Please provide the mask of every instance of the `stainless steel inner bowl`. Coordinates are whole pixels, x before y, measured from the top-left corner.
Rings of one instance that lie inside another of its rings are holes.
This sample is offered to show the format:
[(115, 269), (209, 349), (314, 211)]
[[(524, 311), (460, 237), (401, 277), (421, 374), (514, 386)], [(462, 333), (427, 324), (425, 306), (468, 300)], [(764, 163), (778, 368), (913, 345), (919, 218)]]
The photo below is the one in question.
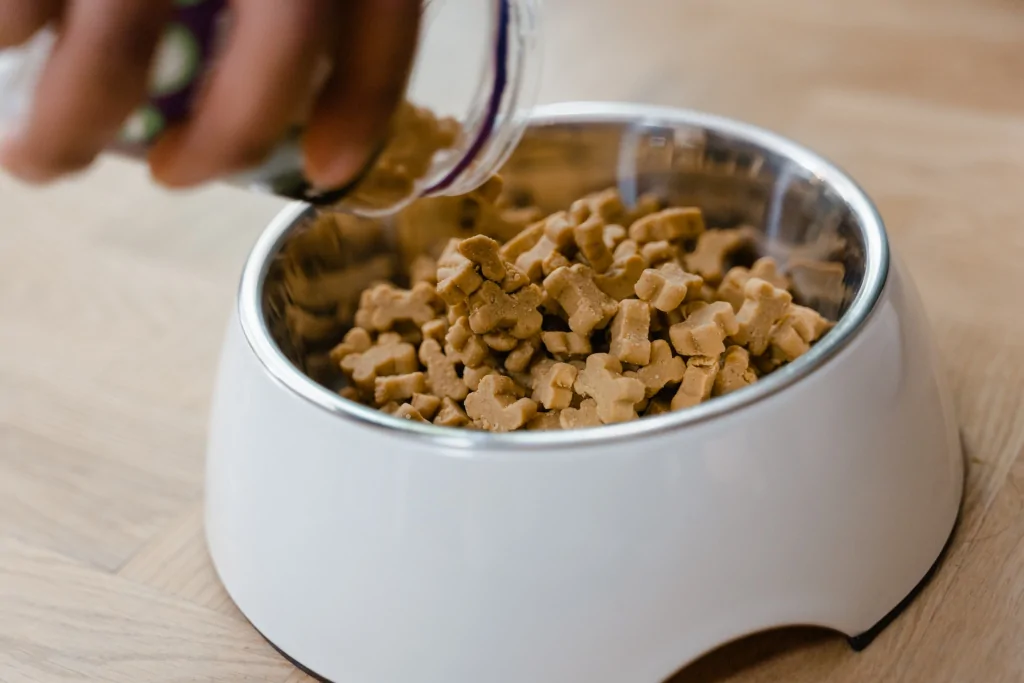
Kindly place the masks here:
[(240, 292), (240, 319), (248, 342), (271, 374), (297, 395), (340, 417), (443, 441), (455, 447), (546, 446), (629, 437), (706, 420), (780, 392), (826, 362), (852, 338), (871, 313), (885, 283), (889, 265), (888, 246), (881, 219), (867, 196), (846, 174), (816, 154), (784, 138), (752, 126), (704, 114), (644, 106), (588, 103), (543, 107), (535, 113), (526, 137), (503, 171), (508, 195), (515, 204), (534, 205), (552, 211), (566, 208), (576, 197), (615, 185), (628, 202), (651, 191), (672, 204), (702, 207), (709, 227), (753, 226), (761, 236), (756, 252), (741, 255), (736, 261), (752, 261), (757, 255), (771, 255), (795, 277), (797, 302), (813, 307), (839, 323), (809, 353), (742, 390), (683, 411), (627, 423), (571, 432), (535, 432), (496, 434), (442, 428), (401, 420), (341, 398), (332, 388), (318, 384), (302, 372), (304, 352), (288, 342), (273, 281), (275, 256), (310, 218), (312, 210), (299, 204), (282, 214), (258, 242), (246, 266)]

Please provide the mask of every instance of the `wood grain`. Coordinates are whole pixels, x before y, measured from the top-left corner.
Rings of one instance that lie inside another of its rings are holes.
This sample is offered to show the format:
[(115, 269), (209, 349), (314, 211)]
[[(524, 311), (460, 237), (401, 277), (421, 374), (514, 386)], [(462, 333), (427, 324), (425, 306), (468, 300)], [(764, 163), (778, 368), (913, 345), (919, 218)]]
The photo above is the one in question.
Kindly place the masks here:
[[(835, 634), (803, 629), (762, 634), (718, 650), (678, 674), (674, 682), (991, 682), (1024, 680), (1024, 577), (1024, 419), (1024, 318), (1020, 314), (1024, 264), (1024, 5), (1008, 0), (793, 0), (553, 0), (547, 3), (543, 100), (626, 100), (710, 110), (772, 128), (818, 150), (851, 172), (875, 199), (887, 223), (897, 255), (908, 264), (927, 306), (954, 390), (970, 466), (961, 524), (940, 572), (911, 607), (865, 653), (853, 654)], [(0, 178), (4, 218), (0, 231), (0, 681), (258, 681), (309, 683), (258, 637), (226, 596), (209, 562), (202, 536), (202, 463), (208, 404), (220, 340), (244, 255), (282, 201), (218, 187), (174, 195), (155, 188), (138, 165), (109, 158), (82, 178), (40, 191)]]

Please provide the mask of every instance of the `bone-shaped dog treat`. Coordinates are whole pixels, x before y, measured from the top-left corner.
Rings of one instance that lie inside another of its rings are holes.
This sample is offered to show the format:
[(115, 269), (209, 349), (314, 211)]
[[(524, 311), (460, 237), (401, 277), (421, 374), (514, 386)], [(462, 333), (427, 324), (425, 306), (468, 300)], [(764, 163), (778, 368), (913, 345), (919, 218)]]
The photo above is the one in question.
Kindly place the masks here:
[(598, 403), (593, 399), (588, 398), (582, 401), (579, 408), (569, 408), (562, 410), (559, 414), (559, 421), (563, 429), (575, 429), (579, 428), (599, 426), (603, 424), (598, 413)]
[(392, 414), (395, 417), (412, 421), (425, 423), (429, 421), (421, 414), (419, 410), (409, 403), (406, 403), (399, 406)]
[(526, 424), (526, 429), (530, 431), (543, 431), (558, 430), (562, 429), (560, 418), (560, 411), (552, 412), (539, 412)]
[(756, 232), (749, 228), (711, 230), (700, 235), (695, 250), (686, 256), (686, 269), (701, 276), (704, 280), (710, 283), (718, 283), (723, 276), (727, 259), (737, 251), (754, 243), (756, 236)]
[(415, 408), (426, 421), (432, 421), (437, 414), (440, 408), (442, 399), (436, 395), (430, 394), (418, 393), (413, 395), (411, 402), (412, 407)]
[(426, 376), (421, 371), (402, 375), (379, 376), (375, 379), (374, 400), (377, 405), (382, 405), (395, 401), (404, 401), (412, 398), (413, 394), (422, 393), (426, 388)]
[(461, 317), (450, 327), (446, 336), (446, 356), (468, 367), (476, 367), (484, 363), (490, 356), (490, 351), (484, 342), (472, 332), (467, 317)]
[(528, 250), (517, 257), (514, 263), (517, 269), (524, 273), (531, 281), (538, 282), (543, 276), (543, 264), (553, 251), (561, 251), (567, 249), (573, 244), (574, 234), (574, 226), (564, 211), (550, 216), (543, 223), (543, 234), (539, 241)]
[(413, 259), (408, 268), (409, 281), (413, 285), (423, 282), (436, 287), (438, 269), (437, 262), (428, 255), (422, 254)]
[(661, 199), (656, 195), (652, 193), (646, 193), (638, 197), (633, 208), (626, 213), (625, 225), (631, 225), (642, 218), (661, 210), (663, 205)]
[(362, 353), (370, 349), (373, 344), (373, 341), (369, 333), (364, 328), (353, 328), (344, 336), (343, 341), (332, 349), (330, 353), (330, 358), (333, 363), (340, 366), (341, 361), (346, 357), (355, 353)]
[(548, 352), (557, 358), (564, 359), (575, 356), (588, 356), (592, 351), (590, 337), (573, 332), (542, 332), (541, 340)]
[(787, 291), (774, 287), (770, 283), (758, 278), (751, 278), (744, 287), (745, 300), (740, 310), (736, 315), (738, 330), (731, 335), (737, 343), (744, 346), (755, 356), (763, 354), (768, 347), (771, 331), (774, 325), (779, 322), (790, 309), (792, 297)]
[(502, 291), (496, 283), (486, 281), (470, 299), (471, 314), (469, 318), (470, 328), (477, 334), (484, 334), (499, 328), (507, 331), (517, 339), (525, 339), (533, 336), (540, 332), (543, 316), (538, 310), (543, 298), (543, 291), (536, 285), (531, 284), (510, 295)]
[(669, 242), (696, 238), (705, 232), (705, 225), (703, 215), (700, 209), (691, 207), (666, 209), (646, 216), (633, 223), (629, 229), (630, 238), (639, 243), (663, 241)]
[(478, 390), (469, 394), (465, 401), (466, 412), (477, 426), (490, 431), (501, 432), (513, 431), (525, 425), (537, 413), (537, 404), (531, 399), (523, 397), (522, 390), (511, 378), (499, 375), (488, 375), (481, 380)]
[(636, 295), (641, 299), (649, 302), (659, 311), (668, 312), (679, 308), (682, 304), (691, 288), (699, 288), (703, 283), (701, 277), (685, 272), (677, 263), (669, 262), (662, 265), (656, 269), (646, 269), (641, 275), (634, 288)]
[(651, 358), (649, 363), (636, 372), (637, 379), (645, 385), (645, 394), (648, 398), (652, 397), (667, 386), (677, 384), (682, 381), (686, 368), (686, 364), (683, 359), (674, 354), (668, 342), (659, 339), (651, 342)]
[(573, 386), (578, 374), (578, 369), (566, 363), (552, 363), (533, 373), (533, 400), (539, 403), (547, 410), (558, 410), (569, 408), (573, 397)]
[(717, 290), (718, 299), (728, 301), (738, 313), (745, 299), (744, 288), (747, 282), (753, 277), (762, 279), (781, 289), (789, 289), (790, 285), (789, 278), (779, 272), (775, 260), (770, 257), (764, 257), (757, 260), (750, 269), (739, 266), (730, 269), (723, 279)]
[(616, 301), (620, 301), (633, 297), (636, 284), (644, 272), (646, 262), (640, 255), (634, 255), (617, 262), (607, 273), (595, 275), (594, 280), (599, 289)]
[(515, 263), (519, 257), (527, 252), (535, 246), (544, 236), (545, 221), (540, 221), (525, 229), (508, 241), (500, 248), (499, 253), (502, 259), (507, 262)]
[(509, 372), (516, 373), (525, 371), (530, 365), (531, 360), (539, 348), (541, 343), (539, 338), (531, 338), (531, 339), (519, 341), (517, 345), (508, 355), (505, 360), (505, 367)]
[(694, 356), (689, 359), (680, 387), (671, 402), (671, 410), (677, 410), (696, 405), (706, 400), (711, 396), (715, 381), (719, 371), (718, 359), (701, 356)]
[(620, 302), (619, 309), (611, 324), (610, 331), (611, 340), (610, 353), (622, 362), (637, 365), (647, 365), (651, 359), (651, 343), (649, 339), (649, 331), (651, 320), (651, 308), (646, 302), (635, 299), (628, 299)]
[(419, 283), (411, 290), (403, 290), (388, 284), (380, 285), (364, 292), (360, 301), (360, 307), (356, 314), (355, 322), (357, 326), (370, 330), (385, 331), (392, 329), (396, 322), (409, 321), (419, 326), (433, 319), (437, 314), (436, 306), (437, 298), (434, 287), (426, 283)]
[(562, 267), (554, 272), (544, 280), (544, 288), (554, 297), (569, 316), (568, 323), (571, 330), (583, 335), (588, 335), (595, 329), (600, 329), (605, 327), (618, 310), (618, 303), (599, 289), (594, 280), (592, 269), (577, 263), (569, 268)]
[(433, 339), (443, 345), (449, 326), (448, 321), (444, 318), (437, 318), (427, 322), (421, 328), (422, 336), (424, 340)]
[(483, 364), (474, 368), (466, 367), (463, 371), (463, 380), (468, 388), (472, 391), (477, 391), (479, 388), (479, 383), (485, 376), (493, 374), (501, 374), (492, 364)]
[(446, 319), (449, 327), (455, 324), (459, 318), (466, 317), (468, 318), (470, 312), (468, 302), (468, 300), (455, 305), (449, 304)]
[(483, 280), (474, 263), (464, 256), (458, 250), (461, 242), (456, 238), (452, 238), (447, 245), (438, 260), (437, 281), (437, 293), (447, 304), (454, 305), (462, 303), (481, 286)]
[(832, 327), (831, 323), (825, 319), (815, 310), (793, 304), (788, 312), (770, 333), (770, 346), (773, 359), (789, 362), (794, 360), (810, 350), (810, 345), (819, 339), (821, 335)]
[(487, 279), (501, 284), (506, 275), (506, 269), (504, 263), (499, 254), (499, 243), (484, 235), (478, 235), (461, 241), (458, 247), (459, 253), (477, 266), (482, 276)]
[(415, 348), (410, 344), (402, 341), (399, 335), (392, 333), (381, 334), (376, 345), (363, 352), (350, 353), (341, 360), (341, 367), (351, 378), (356, 387), (366, 391), (372, 390), (377, 376), (400, 375), (415, 372), (418, 368)]
[(647, 417), (659, 415), (671, 412), (672, 410), (670, 402), (666, 400), (655, 398), (650, 400), (646, 409), (644, 412), (644, 417)]
[(676, 351), (682, 356), (703, 356), (718, 357), (725, 351), (725, 338), (736, 334), (739, 329), (736, 315), (727, 302), (716, 302), (712, 304), (698, 302), (685, 306), (686, 318), (681, 322), (671, 326), (669, 332), (671, 342)]
[(622, 225), (605, 225), (603, 232), (603, 241), (608, 249), (614, 251), (618, 245), (626, 239), (628, 235), (628, 231)]
[(285, 305), (285, 323), (290, 335), (296, 343), (311, 344), (316, 344), (335, 339), (341, 330), (342, 324), (335, 315), (317, 315), (294, 305)]
[(519, 340), (506, 331), (499, 330), (481, 335), (481, 338), (488, 347), (493, 350), (504, 353), (510, 352), (519, 344)]
[(678, 263), (681, 253), (678, 247), (666, 241), (658, 241), (644, 244), (641, 248), (641, 254), (651, 267), (667, 262)]
[(628, 215), (617, 188), (610, 188), (588, 195), (575, 201), (571, 206), (569, 214), (572, 221), (578, 224), (583, 222), (594, 216), (598, 217), (602, 223), (618, 223), (624, 221)]
[(623, 377), (621, 364), (617, 358), (608, 354), (594, 354), (588, 357), (585, 370), (580, 372), (574, 384), (575, 391), (581, 395), (593, 398), (597, 403), (598, 416), (604, 424), (627, 421), (638, 417), (634, 406), (645, 398), (645, 387), (638, 379)]
[[(624, 262), (628, 259), (635, 256), (642, 256), (642, 251), (640, 245), (636, 242), (630, 239), (624, 239), (613, 249), (613, 259), (616, 264), (620, 264)], [(644, 268), (647, 264), (646, 259), (644, 259)]]
[(425, 339), (422, 343), (419, 350), (419, 360), (427, 369), (427, 382), (433, 394), (439, 397), (446, 397), (463, 401), (468, 393), (468, 388), (458, 374), (454, 360), (445, 354), (439, 342), (434, 339)]
[(720, 396), (745, 387), (757, 381), (757, 376), (750, 364), (750, 355), (748, 351), (738, 346), (732, 346), (727, 349), (722, 362), (721, 368), (714, 382), (714, 395)]
[(542, 271), (545, 277), (549, 275), (560, 267), (572, 265), (569, 259), (559, 252), (557, 251), (552, 251), (545, 259), (542, 263)]
[(338, 392), (341, 397), (355, 402), (360, 402), (360, 396), (359, 392), (356, 388), (349, 386), (345, 386)]
[(458, 403), (449, 398), (444, 398), (441, 403), (441, 407), (437, 415), (434, 420), (434, 424), (438, 426), (451, 427), (462, 427), (468, 425), (470, 421), (466, 413)]
[(605, 271), (613, 264), (613, 257), (612, 253), (604, 242), (604, 230), (605, 224), (598, 215), (594, 215), (574, 228), (574, 235), (575, 241), (580, 251), (595, 271), (600, 273)]

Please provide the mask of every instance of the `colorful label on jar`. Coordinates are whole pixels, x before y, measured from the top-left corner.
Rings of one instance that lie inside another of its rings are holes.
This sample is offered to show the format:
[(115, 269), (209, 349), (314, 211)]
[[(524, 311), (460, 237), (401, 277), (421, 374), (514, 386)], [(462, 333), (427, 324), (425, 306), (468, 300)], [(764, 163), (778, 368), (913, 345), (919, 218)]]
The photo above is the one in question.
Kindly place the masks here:
[(176, 0), (174, 18), (165, 31), (156, 53), (150, 84), (150, 94), (148, 102), (133, 113), (122, 130), (122, 141), (133, 145), (148, 146), (170, 125), (186, 118), (217, 46), (226, 13), (227, 0)]

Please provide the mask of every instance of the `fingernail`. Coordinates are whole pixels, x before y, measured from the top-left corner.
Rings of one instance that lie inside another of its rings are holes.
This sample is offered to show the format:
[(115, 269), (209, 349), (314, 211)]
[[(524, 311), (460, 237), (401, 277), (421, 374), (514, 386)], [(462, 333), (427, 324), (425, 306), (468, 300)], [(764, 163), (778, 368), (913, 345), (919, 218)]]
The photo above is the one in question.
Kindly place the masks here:
[(26, 183), (39, 184), (53, 180), (57, 175), (45, 171), (44, 169), (33, 163), (25, 155), (20, 137), (16, 134), (10, 134), (0, 144), (0, 165), (11, 175)]

